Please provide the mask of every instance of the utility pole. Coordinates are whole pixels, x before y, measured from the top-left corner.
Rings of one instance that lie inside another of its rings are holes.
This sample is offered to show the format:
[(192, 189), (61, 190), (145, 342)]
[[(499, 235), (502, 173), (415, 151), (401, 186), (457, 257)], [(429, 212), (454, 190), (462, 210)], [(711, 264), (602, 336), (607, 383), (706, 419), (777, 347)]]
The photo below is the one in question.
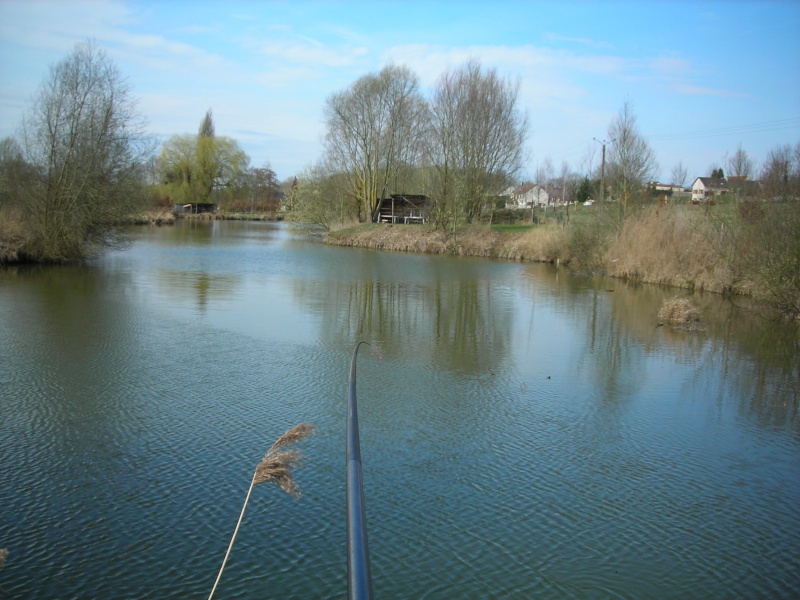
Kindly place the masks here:
[[(605, 157), (606, 145), (609, 141), (605, 140), (600, 141), (595, 138), (592, 139), (597, 142), (601, 144), (602, 148), (601, 176), (600, 210), (602, 216), (604, 206), (604, 198), (605, 186), (604, 182), (605, 162)], [(610, 142), (613, 143), (613, 138)]]

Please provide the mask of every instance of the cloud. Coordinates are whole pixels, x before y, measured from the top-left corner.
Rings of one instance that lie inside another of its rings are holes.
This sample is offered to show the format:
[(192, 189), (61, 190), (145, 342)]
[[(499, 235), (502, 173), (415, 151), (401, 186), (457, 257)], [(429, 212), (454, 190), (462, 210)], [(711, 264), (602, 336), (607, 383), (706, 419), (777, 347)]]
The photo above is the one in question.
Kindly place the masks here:
[(747, 97), (747, 94), (732, 91), (723, 89), (719, 89), (685, 83), (675, 83), (670, 86), (675, 92), (686, 95), (714, 96), (729, 97)]
[(604, 48), (609, 49), (613, 47), (609, 42), (594, 40), (589, 38), (581, 37), (575, 37), (563, 36), (553, 33), (545, 33), (545, 40), (553, 42), (563, 42), (593, 48)]
[(288, 61), (294, 63), (312, 65), (319, 67), (344, 67), (352, 65), (358, 58), (363, 56), (367, 53), (367, 49), (362, 47), (344, 47), (332, 48), (324, 45), (306, 44), (301, 43), (287, 44), (279, 42), (270, 42), (259, 46), (259, 53), (271, 57), (279, 61)]
[[(133, 12), (126, 6), (119, 2), (88, 1), (84, 2), (62, 2), (31, 1), (27, 2), (0, 2), (0, 37), (4, 42), (26, 47), (62, 52), (67, 51), (78, 41), (89, 39), (106, 39), (112, 32), (134, 20)], [(48, 18), (41, 18), (44, 13)]]

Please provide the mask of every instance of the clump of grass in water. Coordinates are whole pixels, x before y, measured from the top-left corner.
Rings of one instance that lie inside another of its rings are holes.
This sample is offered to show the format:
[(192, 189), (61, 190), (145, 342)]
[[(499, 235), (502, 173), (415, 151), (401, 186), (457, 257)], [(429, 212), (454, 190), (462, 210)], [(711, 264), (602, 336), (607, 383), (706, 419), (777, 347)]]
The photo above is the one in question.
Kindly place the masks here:
[(696, 331), (702, 329), (700, 322), (700, 311), (688, 299), (675, 297), (667, 300), (663, 303), (658, 313), (659, 325), (667, 323), (674, 327)]
[(293, 480), (291, 472), (292, 468), (301, 466), (302, 455), (295, 448), (286, 449), (290, 446), (301, 441), (307, 436), (316, 432), (314, 426), (302, 423), (293, 427), (278, 438), (255, 469), (245, 500), (221, 567), (209, 597), (210, 600), (213, 596), (220, 580), (242, 521), (244, 513), (254, 486), (261, 483), (274, 482), (284, 491), (298, 499), (301, 495), (298, 484)]

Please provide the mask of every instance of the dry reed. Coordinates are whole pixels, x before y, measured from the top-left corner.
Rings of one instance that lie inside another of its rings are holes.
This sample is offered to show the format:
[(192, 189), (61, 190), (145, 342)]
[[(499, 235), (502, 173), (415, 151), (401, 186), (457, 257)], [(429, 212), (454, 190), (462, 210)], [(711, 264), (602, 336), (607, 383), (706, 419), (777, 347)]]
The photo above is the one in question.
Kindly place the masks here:
[(659, 323), (668, 323), (675, 327), (699, 330), (700, 312), (688, 299), (675, 297), (665, 301), (660, 308), (658, 315)]
[(309, 435), (315, 432), (315, 428), (308, 424), (298, 424), (286, 432), (276, 441), (256, 468), (253, 479), (253, 485), (268, 482), (274, 482), (282, 489), (295, 497), (300, 497), (299, 487), (292, 478), (291, 469), (300, 466), (302, 457), (296, 449), (286, 450), (280, 449), (285, 448), (301, 441)]
[(271, 482), (276, 483), (281, 489), (297, 498), (301, 496), (298, 485), (293, 479), (291, 469), (301, 465), (302, 456), (295, 448), (284, 450), (290, 446), (299, 442), (309, 435), (315, 433), (315, 427), (309, 424), (301, 423), (291, 428), (278, 438), (255, 469), (241, 512), (220, 569), (213, 587), (209, 596), (209, 600), (213, 597), (225, 567), (238, 532), (253, 488), (256, 484)]
[(0, 568), (4, 567), (8, 553), (7, 549), (0, 549)]

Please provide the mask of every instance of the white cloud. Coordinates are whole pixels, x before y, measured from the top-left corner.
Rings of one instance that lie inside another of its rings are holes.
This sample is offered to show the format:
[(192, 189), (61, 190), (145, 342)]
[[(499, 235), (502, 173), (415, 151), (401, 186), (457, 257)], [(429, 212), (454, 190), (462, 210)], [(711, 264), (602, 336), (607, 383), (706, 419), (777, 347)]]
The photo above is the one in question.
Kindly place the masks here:
[(584, 37), (574, 37), (564, 36), (552, 33), (545, 34), (545, 40), (553, 42), (562, 42), (594, 48), (604, 48), (609, 49), (613, 46), (608, 42), (596, 40)]
[(281, 61), (324, 67), (344, 67), (352, 65), (358, 58), (366, 54), (366, 49), (361, 47), (349, 48), (333, 48), (322, 45), (303, 44), (299, 43), (287, 44), (275, 42), (260, 45), (259, 51), (263, 54)]
[(745, 97), (748, 95), (723, 89), (712, 88), (705, 86), (700, 86), (688, 83), (674, 83), (669, 87), (680, 94), (690, 95), (711, 96), (734, 97)]

